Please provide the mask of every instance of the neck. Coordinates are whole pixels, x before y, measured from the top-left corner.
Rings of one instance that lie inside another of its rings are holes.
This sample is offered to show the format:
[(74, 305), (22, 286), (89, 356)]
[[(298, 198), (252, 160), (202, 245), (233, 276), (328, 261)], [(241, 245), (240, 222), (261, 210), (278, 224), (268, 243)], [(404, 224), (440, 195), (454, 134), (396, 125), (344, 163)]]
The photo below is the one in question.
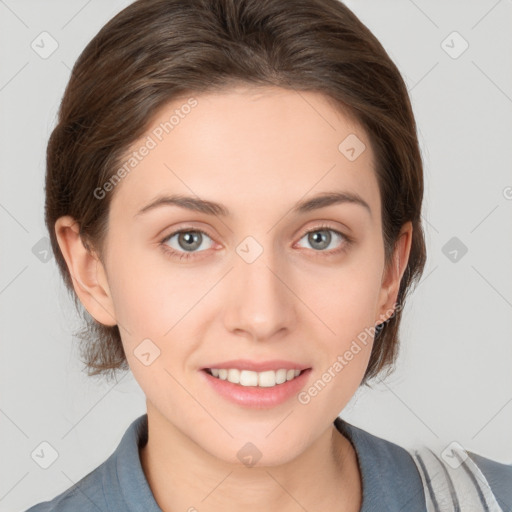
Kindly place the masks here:
[(343, 510), (349, 512), (359, 512), (361, 503), (361, 484), (356, 455), (351, 444), (336, 428), (333, 424), (301, 454), (291, 461), (279, 465), (246, 467), (242, 465), (229, 463), (211, 455), (184, 433), (159, 416), (148, 404), (148, 443), (139, 450), (142, 467), (156, 501), (164, 512), (180, 510), (193, 511), (243, 510), (249, 512), (264, 510), (281, 512), (319, 509), (320, 505), (329, 510)]

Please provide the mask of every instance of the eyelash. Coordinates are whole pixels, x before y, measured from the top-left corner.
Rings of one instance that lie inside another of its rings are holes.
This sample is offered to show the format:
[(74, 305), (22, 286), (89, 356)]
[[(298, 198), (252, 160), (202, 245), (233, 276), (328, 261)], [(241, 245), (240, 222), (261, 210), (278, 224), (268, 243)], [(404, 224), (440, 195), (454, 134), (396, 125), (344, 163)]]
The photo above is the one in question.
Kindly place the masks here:
[[(173, 259), (186, 260), (193, 259), (197, 253), (191, 252), (180, 252), (170, 248), (165, 242), (166, 242), (174, 236), (182, 233), (191, 232), (201, 233), (212, 239), (212, 237), (206, 232), (198, 228), (183, 228), (168, 235), (159, 242), (165, 255)], [(350, 237), (334, 229), (327, 225), (320, 225), (303, 233), (300, 239), (311, 233), (322, 231), (330, 231), (343, 238), (341, 247), (337, 249), (328, 251), (323, 250), (312, 250), (318, 254), (318, 256), (334, 256), (340, 253), (347, 251), (349, 247), (353, 244), (354, 240)]]

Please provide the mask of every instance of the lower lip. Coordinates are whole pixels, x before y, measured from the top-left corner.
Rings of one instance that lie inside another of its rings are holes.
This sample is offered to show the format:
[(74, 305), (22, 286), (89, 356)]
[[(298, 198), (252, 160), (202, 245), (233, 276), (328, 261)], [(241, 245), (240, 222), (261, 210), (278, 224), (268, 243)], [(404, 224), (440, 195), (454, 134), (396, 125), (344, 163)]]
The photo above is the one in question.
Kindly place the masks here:
[(222, 396), (235, 404), (252, 408), (271, 408), (285, 402), (295, 395), (302, 389), (311, 370), (310, 368), (303, 371), (300, 375), (289, 381), (272, 387), (244, 386), (214, 377), (204, 370), (200, 370), (211, 387)]

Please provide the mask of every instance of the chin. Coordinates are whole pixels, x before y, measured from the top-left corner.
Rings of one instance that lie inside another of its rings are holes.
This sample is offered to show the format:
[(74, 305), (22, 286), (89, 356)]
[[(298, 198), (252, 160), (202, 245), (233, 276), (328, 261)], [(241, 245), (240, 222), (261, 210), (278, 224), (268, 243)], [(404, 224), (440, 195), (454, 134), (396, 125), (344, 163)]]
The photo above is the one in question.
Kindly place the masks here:
[(256, 438), (243, 438), (237, 437), (222, 447), (217, 444), (210, 447), (204, 447), (214, 457), (227, 463), (249, 468), (278, 466), (289, 463), (302, 453), (300, 449), (301, 444), (298, 439), (281, 436), (277, 436), (271, 440), (263, 436)]

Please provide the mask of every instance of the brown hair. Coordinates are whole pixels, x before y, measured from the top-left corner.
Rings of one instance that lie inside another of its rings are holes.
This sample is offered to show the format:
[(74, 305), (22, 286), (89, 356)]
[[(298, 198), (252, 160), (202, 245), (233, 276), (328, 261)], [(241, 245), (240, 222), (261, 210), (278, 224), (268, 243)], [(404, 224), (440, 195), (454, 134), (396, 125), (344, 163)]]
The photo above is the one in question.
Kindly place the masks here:
[(238, 84), (271, 86), (322, 93), (343, 112), (348, 112), (366, 129), (376, 156), (376, 170), (382, 205), (382, 224), (386, 265), (390, 262), (397, 236), (404, 223), (412, 221), (413, 235), (409, 261), (401, 282), (395, 312), (376, 332), (373, 349), (363, 384), (386, 368), (390, 373), (398, 353), (398, 330), (406, 294), (414, 281), (420, 279), (426, 260), (426, 251), (421, 219), (423, 192), (423, 170), (413, 113), (405, 84), (398, 70), (376, 38), (346, 6), (337, 0), (138, 0), (112, 18), (86, 46), (74, 66), (60, 106), (57, 125), (50, 136), (47, 153), (45, 220), (55, 257), (64, 282), (85, 322), (85, 329), (80, 333), (82, 353), (89, 376), (128, 369), (118, 327), (102, 325), (91, 317), (77, 298), (67, 266), (56, 240), (55, 223), (60, 216), (70, 215), (78, 222), (84, 247), (96, 252), (102, 262), (111, 193), (99, 201), (93, 192), (110, 180), (119, 167), (128, 148), (143, 135), (152, 119), (165, 104), (185, 95), (226, 90)]

